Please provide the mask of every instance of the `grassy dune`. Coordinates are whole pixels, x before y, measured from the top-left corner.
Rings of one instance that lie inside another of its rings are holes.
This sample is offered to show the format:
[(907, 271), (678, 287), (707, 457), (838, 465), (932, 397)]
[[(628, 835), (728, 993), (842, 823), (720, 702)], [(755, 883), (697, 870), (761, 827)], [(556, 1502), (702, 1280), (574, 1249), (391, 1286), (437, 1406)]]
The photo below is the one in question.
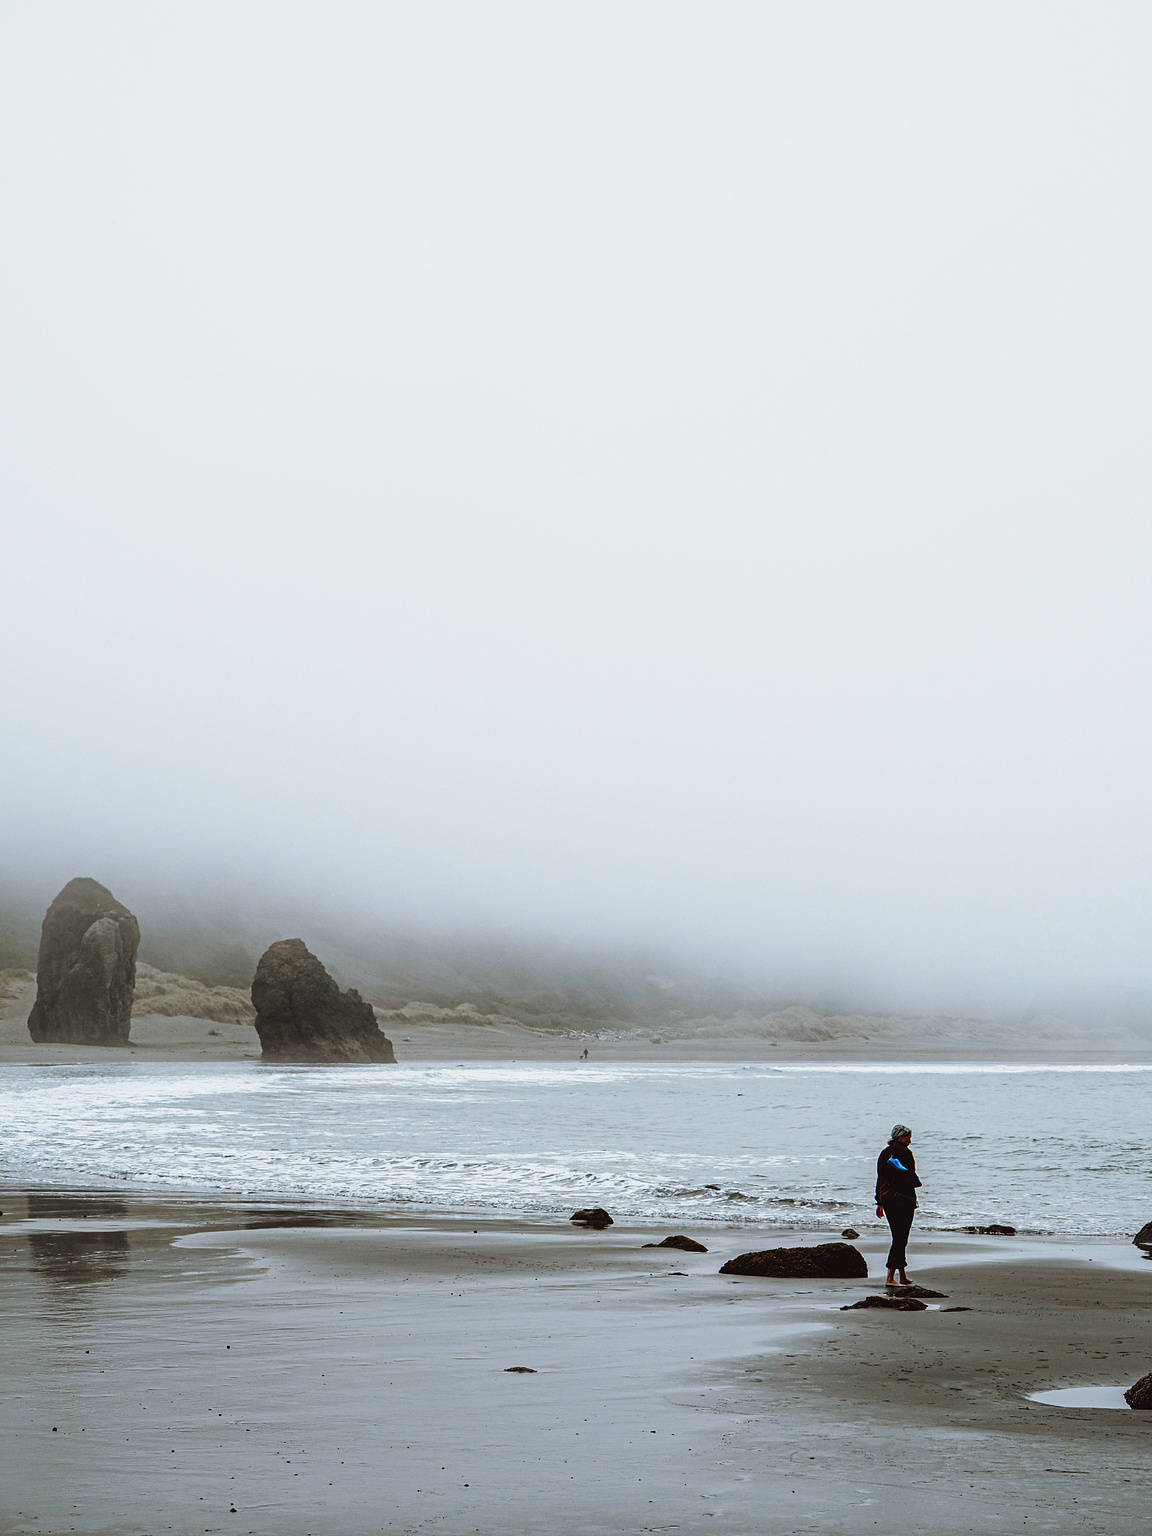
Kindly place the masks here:
[(227, 985), (209, 985), (182, 975), (160, 971), (149, 965), (138, 963), (132, 1012), (134, 1016), (146, 1015), (183, 1016), (229, 1023), (253, 1023), (255, 1013), (247, 990)]

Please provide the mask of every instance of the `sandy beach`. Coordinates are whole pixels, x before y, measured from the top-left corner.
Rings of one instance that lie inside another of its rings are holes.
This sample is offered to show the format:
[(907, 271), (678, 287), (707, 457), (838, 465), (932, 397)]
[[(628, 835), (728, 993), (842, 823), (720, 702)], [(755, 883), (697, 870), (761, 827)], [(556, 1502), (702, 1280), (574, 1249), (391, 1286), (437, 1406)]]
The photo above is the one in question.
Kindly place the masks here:
[(352, 1213), (26, 1190), (3, 1195), (6, 1362), (0, 1530), (6, 1533), (239, 1533), (254, 1536), (396, 1533), (824, 1532), (1021, 1530), (1144, 1533), (1151, 1473), (1152, 1414), (1041, 1407), (1025, 1394), (1067, 1385), (1127, 1385), (1150, 1367), (1147, 1307), (1152, 1266), (1120, 1242), (930, 1236), (916, 1241), (916, 1277), (970, 1312), (842, 1313), (882, 1280), (882, 1238), (864, 1237), (870, 1282), (733, 1279), (716, 1271), (741, 1249), (826, 1238), (826, 1233), (702, 1232), (708, 1254), (644, 1249), (659, 1232), (619, 1225), (599, 1235), (553, 1221), (395, 1220)]
[[(1152, 1367), (1147, 1314), (1152, 1265), (1119, 1239), (991, 1238), (916, 1231), (912, 1251), (914, 1279), (946, 1294), (924, 1312), (841, 1311), (880, 1286), (887, 1233), (872, 1225), (856, 1243), (870, 1263), (869, 1281), (774, 1281), (719, 1275), (720, 1265), (742, 1250), (827, 1241), (815, 1228), (676, 1226), (707, 1244), (707, 1254), (644, 1247), (668, 1232), (624, 1219), (602, 1234), (577, 1229), (556, 1214), (520, 1219), (170, 1196), (18, 1186), (0, 1192), (0, 1257), (6, 1296), (0, 1533), (4, 1536), (200, 1536), (364, 1536), (364, 1532), (491, 1536), (607, 1536), (636, 1532), (799, 1533), (1085, 1531), (1121, 1536), (1147, 1531), (1152, 1414), (1040, 1405), (1028, 1393), (1068, 1387), (1126, 1387)], [(33, 1045), (24, 1024), (30, 997), (13, 997), (0, 1020), (0, 1060), (14, 1064), (258, 1060), (259, 1042), (251, 1024), (137, 1015), (125, 1048)], [(438, 1023), (411, 1024), (394, 1042), (402, 1063), (574, 1060), (586, 1042), (517, 1026)], [(597, 1060), (765, 1060), (765, 1043), (730, 1038), (706, 1043), (608, 1039), (587, 1042)], [(845, 1057), (842, 1048), (773, 1048), (774, 1059)]]
[[(796, 1062), (800, 1061), (957, 1062), (1145, 1063), (1152, 1060), (1152, 1048), (1139, 1041), (1093, 1051), (1079, 1045), (1039, 1044), (998, 1046), (958, 1035), (931, 1043), (919, 1042), (911, 1058), (906, 1044), (851, 1041), (770, 1043), (758, 1037), (735, 1034), (699, 1039), (655, 1039), (643, 1034), (568, 1035), (515, 1024), (477, 1025), (438, 1023), (408, 1024), (403, 1031), (390, 1035), (399, 1062), (529, 1061), (577, 1061), (586, 1048), (592, 1061), (695, 1062)], [(257, 1060), (261, 1054), (259, 1037), (251, 1024), (175, 1015), (134, 1015), (126, 1047), (37, 1044), (29, 1038), (26, 1021), (35, 990), (26, 986), (17, 998), (0, 1003), (0, 1063), (38, 1063), (107, 1062), (111, 1053), (167, 1061)]]

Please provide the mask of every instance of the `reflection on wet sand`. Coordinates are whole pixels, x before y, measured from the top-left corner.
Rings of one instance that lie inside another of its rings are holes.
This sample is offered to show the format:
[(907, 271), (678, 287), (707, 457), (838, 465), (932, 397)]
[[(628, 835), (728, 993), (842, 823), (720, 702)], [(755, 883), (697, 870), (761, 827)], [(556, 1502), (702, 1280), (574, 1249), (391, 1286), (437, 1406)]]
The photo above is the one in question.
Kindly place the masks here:
[[(128, 1258), (129, 1240), (127, 1233), (119, 1230), (74, 1231), (32, 1232), (27, 1237), (33, 1263), (44, 1278), (61, 1285), (81, 1285), (116, 1279), (124, 1274)], [(88, 1220), (104, 1222), (128, 1216), (127, 1206), (121, 1201), (103, 1197), (81, 1197), (64, 1194), (31, 1194), (27, 1196), (28, 1218), (34, 1220), (78, 1222)]]
[(34, 1220), (55, 1220), (112, 1219), (128, 1216), (128, 1206), (118, 1199), (101, 1196), (83, 1196), (53, 1193), (30, 1193), (26, 1196), (28, 1218)]
[(245, 1220), (242, 1224), (243, 1230), (307, 1227), (320, 1227), (349, 1224), (348, 1214), (344, 1212), (324, 1212), (286, 1211), (270, 1213), (262, 1210), (244, 1213), (256, 1219)]
[[(172, 1251), (172, 1238), (198, 1226), (189, 1209), (155, 1207), (155, 1220), (141, 1225), (139, 1210), (112, 1195), (67, 1192), (29, 1192), (23, 1195), (28, 1223), (42, 1224), (41, 1230), (24, 1231), (34, 1270), (55, 1286), (73, 1288), (123, 1278), (131, 1267), (142, 1279), (177, 1278), (181, 1269)], [(207, 1229), (224, 1225), (237, 1230), (286, 1227), (308, 1227), (348, 1224), (347, 1212), (262, 1205), (242, 1207), (199, 1207), (196, 1211)], [(215, 1276), (196, 1275), (197, 1284), (250, 1279), (247, 1269), (222, 1253), (212, 1258)]]
[(106, 1232), (96, 1231), (91, 1233), (64, 1232), (29, 1234), (29, 1245), (33, 1262), (44, 1277), (56, 1283), (74, 1285), (117, 1279), (125, 1273), (130, 1242), (126, 1233), (116, 1231)]

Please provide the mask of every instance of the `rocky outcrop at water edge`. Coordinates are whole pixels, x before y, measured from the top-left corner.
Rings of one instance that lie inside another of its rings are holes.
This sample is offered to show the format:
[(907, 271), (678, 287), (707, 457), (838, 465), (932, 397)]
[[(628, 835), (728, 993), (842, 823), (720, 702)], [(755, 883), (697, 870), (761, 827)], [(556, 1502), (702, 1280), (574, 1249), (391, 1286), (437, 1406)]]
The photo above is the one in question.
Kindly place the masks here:
[(614, 1224), (613, 1219), (603, 1208), (587, 1208), (576, 1211), (570, 1218), (570, 1222), (597, 1230), (601, 1230)]
[(1125, 1391), (1124, 1396), (1130, 1408), (1152, 1410), (1152, 1371), (1140, 1379), (1130, 1388)]
[(707, 1247), (699, 1242), (682, 1235), (668, 1237), (658, 1243), (647, 1243), (641, 1246), (645, 1248), (670, 1248), (694, 1252), (708, 1252)]

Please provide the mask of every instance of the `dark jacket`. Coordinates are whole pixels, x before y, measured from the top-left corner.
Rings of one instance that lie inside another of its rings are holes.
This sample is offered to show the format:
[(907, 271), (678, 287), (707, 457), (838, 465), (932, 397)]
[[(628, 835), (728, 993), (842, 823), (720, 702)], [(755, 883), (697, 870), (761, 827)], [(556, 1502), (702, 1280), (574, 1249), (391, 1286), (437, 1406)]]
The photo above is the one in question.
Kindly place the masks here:
[(890, 1202), (915, 1206), (917, 1202), (915, 1190), (922, 1185), (916, 1173), (915, 1160), (910, 1147), (899, 1141), (893, 1141), (888, 1144), (879, 1155), (877, 1162), (876, 1205), (882, 1207)]

